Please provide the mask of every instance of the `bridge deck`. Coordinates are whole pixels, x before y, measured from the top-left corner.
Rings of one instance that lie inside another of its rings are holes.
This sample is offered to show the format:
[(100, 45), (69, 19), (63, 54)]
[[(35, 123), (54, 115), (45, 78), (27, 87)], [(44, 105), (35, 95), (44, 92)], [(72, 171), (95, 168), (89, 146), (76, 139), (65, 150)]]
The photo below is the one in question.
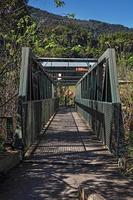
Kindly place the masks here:
[(28, 160), (10, 173), (8, 179), (1, 185), (0, 192), (0, 199), (5, 200), (29, 200), (33, 199), (42, 200), (59, 200), (78, 199), (78, 187), (82, 185), (91, 191), (95, 191), (99, 193), (109, 200), (128, 200), (133, 199), (132, 185), (133, 186), (131, 181), (121, 177), (117, 171), (117, 167), (116, 162), (112, 155), (104, 147), (101, 142), (98, 141), (95, 135), (81, 119), (76, 112), (69, 109), (61, 109), (56, 115), (46, 133), (42, 138), (35, 151), (29, 160)]

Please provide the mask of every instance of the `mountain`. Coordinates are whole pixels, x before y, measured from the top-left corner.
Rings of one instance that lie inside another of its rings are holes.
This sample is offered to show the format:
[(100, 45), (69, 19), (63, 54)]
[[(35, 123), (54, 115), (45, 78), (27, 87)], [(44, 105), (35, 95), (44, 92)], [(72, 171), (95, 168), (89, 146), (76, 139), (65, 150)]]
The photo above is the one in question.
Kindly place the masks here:
[(60, 24), (65, 25), (71, 23), (71, 22), (77, 25), (78, 25), (83, 28), (88, 29), (88, 31), (90, 31), (98, 35), (102, 33), (126, 32), (133, 32), (133, 29), (131, 28), (126, 27), (122, 25), (112, 24), (107, 23), (95, 20), (87, 20), (71, 19), (67, 17), (54, 14), (48, 12), (40, 9), (29, 6), (29, 10), (31, 15), (35, 20), (39, 22), (40, 26), (44, 26), (54, 27)]

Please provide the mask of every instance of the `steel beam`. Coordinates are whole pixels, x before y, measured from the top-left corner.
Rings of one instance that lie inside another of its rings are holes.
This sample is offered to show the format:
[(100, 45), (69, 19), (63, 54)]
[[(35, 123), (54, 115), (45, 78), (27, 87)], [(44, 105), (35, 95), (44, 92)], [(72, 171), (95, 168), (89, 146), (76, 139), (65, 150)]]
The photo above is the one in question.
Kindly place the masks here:
[(66, 61), (69, 62), (97, 62), (98, 59), (96, 58), (56, 58), (42, 57), (36, 57), (36, 60), (40, 61), (43, 62), (41, 61), (46, 61), (51, 62), (49, 61), (54, 62), (54, 61), (57, 62), (57, 61), (62, 62)]

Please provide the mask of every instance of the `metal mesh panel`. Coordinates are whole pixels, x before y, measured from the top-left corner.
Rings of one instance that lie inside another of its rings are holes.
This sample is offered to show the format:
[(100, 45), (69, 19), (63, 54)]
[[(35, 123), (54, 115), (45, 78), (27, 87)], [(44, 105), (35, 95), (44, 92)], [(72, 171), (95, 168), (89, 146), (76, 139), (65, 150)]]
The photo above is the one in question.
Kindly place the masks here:
[(89, 123), (92, 128), (96, 133), (98, 138), (107, 146), (109, 150), (115, 154), (116, 156), (120, 156), (123, 152), (123, 150), (121, 151), (122, 145), (123, 147), (124, 133), (122, 119), (120, 108), (120, 104), (116, 104), (103, 102), (98, 102), (85, 99), (76, 99), (77, 110), (84, 118)]
[(22, 60), (21, 64), (20, 81), (19, 92), (18, 113), (19, 115), (22, 120), (20, 120), (20, 124), (22, 125), (22, 129), (24, 144), (26, 148), (28, 147), (35, 142), (40, 133), (42, 129), (47, 123), (50, 118), (54, 113), (56, 109), (58, 106), (58, 101), (56, 98), (56, 92), (55, 88), (56, 86), (48, 75), (45, 71), (42, 65), (38, 62), (36, 58), (28, 47), (23, 47), (22, 50)]
[(56, 99), (47, 99), (40, 101), (32, 101), (23, 103), (22, 108), (22, 119), (23, 127), (22, 125), (23, 131), (24, 144), (26, 148), (28, 147), (36, 141), (42, 129), (47, 123), (50, 118), (55, 112), (58, 107), (58, 99), (54, 98)]
[(76, 100), (77, 110), (84, 118), (89, 123), (92, 128), (96, 133), (98, 138), (107, 146), (109, 150), (117, 156), (121, 156), (124, 151), (124, 134), (123, 123), (122, 119), (121, 106), (119, 94), (118, 85), (116, 66), (115, 53), (114, 49), (109, 49), (98, 59), (98, 63), (93, 66), (84, 76), (78, 83), (76, 86)]

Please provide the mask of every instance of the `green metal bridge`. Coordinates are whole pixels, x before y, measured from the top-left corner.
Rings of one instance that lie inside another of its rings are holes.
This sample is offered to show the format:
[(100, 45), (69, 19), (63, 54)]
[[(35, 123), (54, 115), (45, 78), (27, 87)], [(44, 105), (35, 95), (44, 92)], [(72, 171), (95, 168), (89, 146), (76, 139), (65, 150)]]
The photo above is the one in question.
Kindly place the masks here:
[[(29, 48), (25, 47), (22, 50), (22, 60), (20, 78), (18, 109), (18, 126), (22, 132), (22, 140), (24, 145), (25, 157), (23, 163), (13, 170), (10, 174), (8, 180), (3, 183), (0, 189), (0, 199), (5, 200), (30, 200), (34, 199), (41, 200), (66, 200), (70, 199), (75, 200), (77, 199), (82, 200), (94, 199), (101, 200), (107, 199), (112, 200), (129, 200), (133, 199), (133, 194), (132, 190), (133, 182), (120, 175), (118, 167), (118, 162), (123, 157), (125, 152), (124, 141), (124, 132), (120, 99), (116, 67), (115, 53), (114, 49), (108, 49), (99, 59), (87, 58), (41, 58), (34, 55)], [(59, 87), (66, 87), (70, 85), (75, 87), (75, 104), (73, 107), (64, 105), (60, 107), (59, 91)]]
[(51, 117), (51, 116), (55, 114), (59, 107), (59, 99), (57, 95), (57, 89), (58, 85), (75, 85), (76, 89), (75, 102), (75, 106), (77, 111), (86, 121), (97, 135), (97, 138), (102, 141), (107, 148), (118, 157), (123, 153), (124, 137), (124, 133), (121, 109), (121, 104), (119, 94), (117, 75), (116, 66), (115, 53), (114, 49), (108, 49), (99, 59), (87, 58), (40, 58), (33, 55), (29, 48), (23, 48), (22, 53), (22, 62), (20, 79), (19, 98), (19, 113), (22, 117), (21, 124), (22, 127), (24, 144), (26, 148), (36, 141), (42, 129), (47, 123)]

